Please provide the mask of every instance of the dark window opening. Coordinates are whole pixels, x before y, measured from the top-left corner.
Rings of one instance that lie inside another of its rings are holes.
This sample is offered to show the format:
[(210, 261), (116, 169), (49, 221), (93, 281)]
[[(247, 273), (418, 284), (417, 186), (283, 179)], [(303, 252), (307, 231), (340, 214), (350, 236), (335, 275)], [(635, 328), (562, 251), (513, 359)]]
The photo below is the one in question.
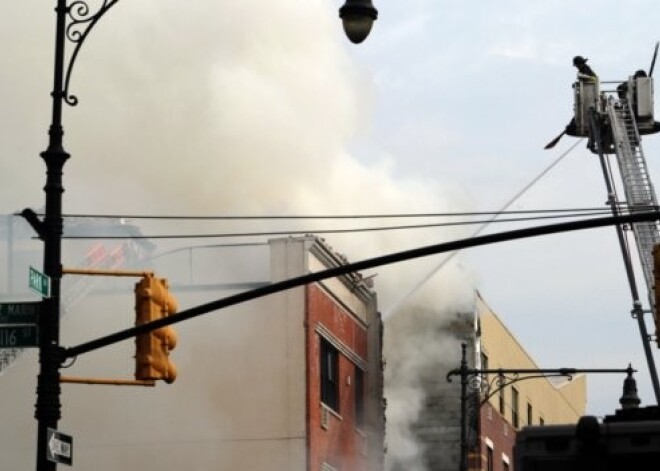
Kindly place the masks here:
[[(504, 418), (505, 410), (505, 388), (501, 386), (500, 385), (499, 396), (499, 412)], [(504, 378), (501, 374), (498, 382), (502, 385), (503, 383), (504, 385)]]
[[(481, 369), (483, 370), (487, 370), (489, 365), (488, 358), (488, 357), (485, 353), (481, 352), (480, 359), (481, 357)], [(488, 375), (484, 373), (484, 378), (487, 383), (488, 381)]]
[(339, 357), (337, 349), (333, 346), (325, 339), (321, 339), (321, 350), (320, 354), (321, 358), (321, 401), (327, 406), (337, 412), (339, 412), (339, 382), (338, 359)]
[(365, 377), (364, 373), (357, 365), (355, 368), (355, 387), (354, 391), (355, 395), (355, 417), (356, 427), (360, 428), (364, 428), (365, 420), (365, 383), (364, 385)]
[(514, 428), (518, 429), (520, 424), (519, 423), (519, 392), (514, 386), (512, 389), (512, 405), (511, 403), (512, 411), (512, 424)]
[(530, 425), (530, 427), (533, 423), (533, 411), (532, 406), (529, 402), (527, 405), (527, 425)]

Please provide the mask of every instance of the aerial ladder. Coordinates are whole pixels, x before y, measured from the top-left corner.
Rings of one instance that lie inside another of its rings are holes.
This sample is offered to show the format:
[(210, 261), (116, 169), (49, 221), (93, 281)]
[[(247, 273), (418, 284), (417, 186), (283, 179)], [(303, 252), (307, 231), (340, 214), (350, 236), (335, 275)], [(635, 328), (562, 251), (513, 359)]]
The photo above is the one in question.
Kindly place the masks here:
[[(654, 120), (653, 91), (652, 73), (658, 49), (657, 45), (649, 73), (638, 71), (624, 82), (603, 82), (619, 84), (615, 90), (601, 91), (599, 81), (577, 81), (574, 85), (574, 119), (570, 134), (589, 138), (587, 146), (593, 153), (598, 155), (609, 196), (607, 202), (615, 216), (625, 213), (642, 212), (659, 209), (657, 197), (649, 173), (641, 142), (641, 135), (657, 133), (660, 129), (660, 124)], [(632, 317), (637, 321), (657, 403), (660, 404), (660, 384), (651, 347), (653, 337), (649, 335), (644, 315), (649, 313), (653, 316), (656, 326), (660, 325), (656, 304), (653, 248), (660, 243), (660, 230), (657, 221), (635, 223), (627, 226), (619, 225), (616, 229), (633, 301)], [(647, 290), (650, 309), (644, 311), (635, 276), (627, 231), (633, 233)], [(617, 193), (611, 162), (608, 158), (615, 154), (621, 184), (624, 190), (625, 200), (621, 201)], [(657, 329), (654, 335), (660, 347)]]

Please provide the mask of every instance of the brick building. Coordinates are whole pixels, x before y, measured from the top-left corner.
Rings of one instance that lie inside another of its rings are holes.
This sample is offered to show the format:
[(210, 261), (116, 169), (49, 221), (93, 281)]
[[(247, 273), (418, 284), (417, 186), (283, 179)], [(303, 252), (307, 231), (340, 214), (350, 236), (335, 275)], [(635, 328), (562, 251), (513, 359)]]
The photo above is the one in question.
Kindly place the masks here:
[[(159, 383), (155, 388), (62, 384), (62, 419), (57, 428), (75, 437), (74, 469), (113, 470), (117, 469), (295, 471), (347, 471), (382, 470), (384, 449), (384, 422), (382, 344), (382, 325), (375, 292), (361, 275), (352, 273), (247, 302), (175, 325), (179, 341), (171, 356), (178, 370), (177, 381), (170, 385)], [(168, 279), (181, 310), (257, 287), (347, 263), (320, 238), (307, 237), (277, 239), (247, 247), (204, 247), (170, 251), (157, 258), (140, 260), (140, 266)], [(35, 421), (33, 417), (36, 350), (26, 350), (0, 378), (0, 395), (13, 399), (0, 406), (0, 413), (9, 420), (0, 429), (0, 469), (26, 469), (34, 464)], [(132, 279), (115, 279), (95, 285), (68, 310), (62, 321), (62, 345), (70, 346), (131, 326), (135, 321)], [(84, 355), (65, 371), (66, 376), (119, 379), (131, 379), (134, 369), (134, 342), (128, 341)], [(68, 277), (67, 286), (76, 286), (76, 277)], [(13, 293), (14, 300), (30, 294)]]
[[(305, 343), (305, 358), (301, 358), (301, 372), (305, 371), (307, 466), (302, 468), (310, 471), (353, 470), (382, 470), (384, 422), (382, 362), (382, 324), (376, 308), (376, 296), (360, 275), (353, 274), (310, 285), (292, 294), (299, 297), (299, 309), (288, 310), (288, 315), (298, 316), (299, 328), (304, 327), (304, 336), (297, 340)], [(284, 279), (295, 273), (301, 274), (325, 269), (341, 265), (345, 260), (332, 252), (326, 244), (315, 238), (275, 240), (271, 242), (274, 266), (285, 270), (278, 273)]]
[[(521, 381), (504, 387), (480, 406), (485, 391), (472, 390), (467, 413), (468, 458), (468, 470), (505, 471), (513, 470), (514, 461), (513, 452), (517, 431), (528, 425), (575, 424), (584, 413), (586, 406), (586, 380), (584, 375), (576, 375), (571, 381), (559, 378), (538, 378)], [(465, 342), (467, 346), (469, 368), (486, 369), (539, 369), (537, 365), (499, 318), (477, 292), (474, 313), (458, 315), (455, 320), (447, 325), (442, 335), (449, 334), (459, 342)], [(416, 434), (425, 446), (424, 456), (426, 465), (432, 471), (454, 471), (459, 470), (461, 425), (460, 381), (446, 382), (444, 374), (438, 374), (437, 378), (426, 385), (427, 401), (416, 426)], [(458, 368), (459, 364), (443, 365), (445, 375), (450, 369)], [(491, 383), (497, 378), (481, 378)]]

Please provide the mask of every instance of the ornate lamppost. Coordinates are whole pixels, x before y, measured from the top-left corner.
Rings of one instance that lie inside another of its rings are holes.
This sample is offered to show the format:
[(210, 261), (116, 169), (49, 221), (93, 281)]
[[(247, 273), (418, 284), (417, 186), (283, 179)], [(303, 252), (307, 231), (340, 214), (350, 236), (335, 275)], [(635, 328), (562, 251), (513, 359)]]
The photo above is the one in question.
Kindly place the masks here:
[[(513, 384), (524, 380), (551, 377), (566, 377), (570, 380), (575, 375), (581, 373), (626, 373), (630, 378), (635, 370), (630, 366), (624, 369), (582, 369), (570, 368), (548, 369), (480, 369), (468, 368), (466, 343), (462, 343), (462, 355), (460, 367), (449, 371), (446, 376), (448, 382), (452, 382), (452, 376), (460, 376), (461, 384), (460, 451), (460, 458), (459, 471), (468, 471), (468, 409), (469, 405), (468, 388), (479, 394), (474, 402), (475, 409), (474, 413), (478, 413), (481, 407), (494, 395), (504, 388)], [(489, 374), (495, 375), (489, 382), (487, 378)]]
[[(97, 9), (90, 8), (86, 0), (56, 0), (56, 20), (51, 124), (49, 130), (48, 148), (40, 154), (46, 165), (45, 202), (45, 213), (42, 220), (30, 209), (25, 209), (22, 214), (44, 243), (43, 271), (50, 279), (50, 296), (42, 299), (41, 313), (39, 317), (39, 355), (40, 369), (37, 380), (37, 398), (35, 408), (35, 417), (38, 423), (37, 442), (37, 471), (54, 471), (57, 463), (48, 459), (48, 430), (55, 431), (61, 415), (60, 388), (60, 369), (65, 358), (64, 349), (59, 345), (60, 315), (60, 294), (62, 273), (61, 256), (61, 243), (63, 231), (62, 203), (63, 185), (63, 167), (70, 156), (63, 147), (62, 111), (64, 103), (74, 107), (77, 103), (77, 98), (69, 93), (69, 85), (72, 71), (81, 47), (90, 32), (105, 13), (120, 0), (100, 0)], [(370, 0), (346, 0), (346, 4), (339, 9), (345, 32), (353, 43), (360, 43), (368, 36), (377, 13)], [(73, 49), (66, 57), (66, 42), (72, 43)]]

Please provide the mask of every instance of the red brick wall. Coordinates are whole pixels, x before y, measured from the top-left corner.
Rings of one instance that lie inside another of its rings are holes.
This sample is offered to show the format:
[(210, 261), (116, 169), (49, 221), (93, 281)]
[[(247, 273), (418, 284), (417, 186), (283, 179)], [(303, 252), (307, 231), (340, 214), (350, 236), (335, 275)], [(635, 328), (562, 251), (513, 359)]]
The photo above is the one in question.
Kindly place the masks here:
[(516, 434), (515, 430), (510, 423), (506, 421), (490, 403), (486, 403), (481, 409), (480, 414), (480, 438), (481, 464), (480, 469), (486, 470), (486, 461), (487, 447), (485, 437), (493, 442), (493, 454), (494, 462), (493, 471), (504, 471), (502, 454), (508, 455), (509, 461), (509, 470), (513, 471), (514, 467), (513, 450)]
[(309, 471), (320, 471), (324, 462), (342, 471), (355, 471), (367, 469), (365, 449), (366, 436), (355, 428), (354, 394), (355, 390), (354, 379), (355, 364), (339, 351), (339, 414), (328, 413), (328, 426), (326, 430), (321, 426), (320, 373), (320, 354), (321, 336), (315, 331), (320, 322), (334, 337), (364, 360), (367, 355), (367, 334), (365, 329), (331, 297), (317, 285), (310, 285), (307, 289), (307, 367), (308, 455)]

